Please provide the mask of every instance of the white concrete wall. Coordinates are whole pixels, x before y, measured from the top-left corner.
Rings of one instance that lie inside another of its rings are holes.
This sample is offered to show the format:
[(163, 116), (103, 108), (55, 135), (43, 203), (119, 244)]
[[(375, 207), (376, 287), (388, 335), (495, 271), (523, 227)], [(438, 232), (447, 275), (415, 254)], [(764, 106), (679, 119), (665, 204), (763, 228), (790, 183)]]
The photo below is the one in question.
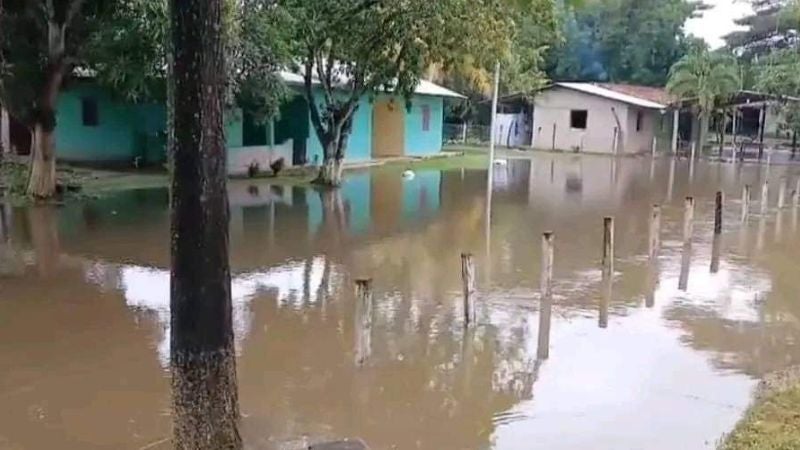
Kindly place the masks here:
[[(642, 109), (644, 116), (641, 130), (636, 132), (636, 108), (625, 103), (612, 100), (559, 87), (555, 87), (538, 94), (534, 101), (534, 140), (533, 147), (541, 149), (553, 149), (553, 125), (555, 124), (555, 150), (572, 151), (578, 149), (583, 152), (592, 153), (612, 153), (614, 146), (614, 129), (618, 126), (611, 108), (614, 108), (622, 126), (622, 138), (618, 153), (650, 152), (653, 135), (657, 131), (660, 119), (660, 111)], [(587, 126), (585, 130), (570, 128), (570, 115), (572, 110), (588, 110)]]
[(270, 164), (279, 158), (284, 157), (284, 167), (291, 167), (293, 159), (293, 140), (289, 139), (283, 143), (274, 147), (268, 146), (253, 146), (229, 148), (227, 153), (228, 157), (228, 173), (231, 175), (243, 175), (248, 173), (249, 166), (253, 163), (257, 163), (261, 172), (270, 173)]
[[(649, 153), (652, 149), (653, 136), (658, 134), (660, 125), (661, 113), (655, 110), (639, 108), (632, 106), (628, 106), (628, 119), (626, 140), (624, 149), (626, 153)], [(642, 115), (642, 122), (640, 131), (636, 132), (636, 123), (637, 111), (641, 111)], [(665, 129), (667, 124), (665, 123)]]

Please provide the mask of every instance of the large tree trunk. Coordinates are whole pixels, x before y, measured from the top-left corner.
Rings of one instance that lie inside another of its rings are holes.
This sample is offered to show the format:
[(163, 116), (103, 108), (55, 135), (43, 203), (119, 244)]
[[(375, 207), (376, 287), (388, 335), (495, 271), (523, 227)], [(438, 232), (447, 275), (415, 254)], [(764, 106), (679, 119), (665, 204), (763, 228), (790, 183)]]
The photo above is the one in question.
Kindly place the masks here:
[(175, 145), (173, 156), (171, 242), (172, 257), (171, 286), (171, 358), (174, 449), (196, 450), (239, 449), (243, 446), (238, 430), (239, 414), (230, 286), (228, 219), (223, 104), (225, 78), (221, 10), (221, 0), (172, 1), (171, 11), (174, 63), (174, 103)]
[(44, 199), (52, 197), (55, 193), (56, 189), (56, 165), (54, 135), (53, 129), (48, 131), (44, 125), (37, 123), (34, 129), (31, 157), (31, 167), (27, 189), (27, 193), (35, 198)]

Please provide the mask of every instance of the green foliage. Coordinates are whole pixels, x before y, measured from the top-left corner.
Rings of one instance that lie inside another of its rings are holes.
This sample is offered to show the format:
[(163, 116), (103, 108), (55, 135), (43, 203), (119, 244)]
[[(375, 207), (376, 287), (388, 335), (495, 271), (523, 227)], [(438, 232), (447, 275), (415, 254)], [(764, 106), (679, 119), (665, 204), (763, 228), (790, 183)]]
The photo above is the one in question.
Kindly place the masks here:
[[(760, 64), (752, 66), (755, 73), (755, 88), (759, 91), (779, 96), (800, 97), (800, 55), (794, 49), (777, 51), (762, 60)], [(800, 132), (800, 105), (795, 101), (784, 101), (775, 106), (783, 119), (782, 128), (794, 132)]]
[(581, 8), (565, 8), (562, 12), (561, 26), (564, 42), (553, 49), (549, 56), (550, 62), (548, 73), (551, 78), (559, 80), (604, 81), (660, 86), (666, 82), (671, 65), (685, 54), (691, 41), (683, 32), (684, 23), (702, 6), (691, 0), (597, 0), (588, 2)]
[[(169, 41), (168, 0), (118, 0), (119, 5), (87, 44), (87, 63), (95, 72), (98, 80), (118, 95), (130, 101), (155, 101), (162, 102), (166, 100), (167, 53)], [(275, 115), (286, 91), (277, 73), (279, 67), (289, 60), (289, 47), (285, 32), (286, 17), (280, 9), (273, 8), (273, 0), (225, 0), (226, 52), (226, 66), (228, 73), (228, 107), (244, 106), (257, 118), (264, 119)]]
[[(60, 0), (49, 2), (45, 0), (3, 0), (0, 18), (0, 100), (15, 117), (23, 122), (32, 123), (41, 106), (42, 96), (49, 77), (49, 71), (62, 70), (67, 82), (72, 71), (85, 57), (85, 44), (96, 33), (98, 28), (115, 6), (115, 2), (111, 0)], [(51, 61), (48, 52), (48, 21), (64, 27), (65, 42), (57, 61)]]
[(745, 27), (745, 29), (733, 32), (724, 37), (727, 47), (746, 61), (755, 60), (776, 50), (798, 48), (797, 32), (800, 27), (800, 0), (750, 0), (755, 13), (735, 21), (739, 25)]
[(167, 0), (118, 0), (117, 6), (86, 43), (86, 61), (91, 67), (98, 81), (117, 95), (129, 101), (165, 101), (166, 95), (165, 79), (167, 72), (166, 45), (169, 39)]
[(791, 450), (800, 448), (800, 420), (798, 420), (798, 410), (800, 410), (800, 388), (797, 384), (787, 389), (768, 393), (758, 400), (748, 411), (744, 418), (720, 446), (720, 450), (746, 450), (753, 449), (776, 450)]
[(695, 47), (670, 68), (670, 76), (667, 86), (667, 90), (678, 99), (692, 103), (697, 114), (700, 127), (698, 137), (698, 147), (702, 150), (706, 142), (709, 119), (715, 111), (715, 107), (728, 100), (741, 86), (738, 67), (735, 59), (727, 54), (716, 52), (710, 52), (706, 47)]
[(731, 56), (723, 53), (713, 52), (703, 49), (693, 49), (671, 67), (669, 80), (667, 87), (669, 92), (682, 100), (690, 100), (696, 103), (701, 114), (710, 113), (718, 102), (725, 101), (740, 88), (739, 73), (735, 59)]
[[(343, 157), (343, 139), (349, 134), (350, 120), (361, 95), (374, 96), (386, 90), (401, 98), (409, 99), (424, 72), (433, 64), (449, 67), (461, 63), (466, 55), (482, 67), (485, 61), (494, 60), (508, 48), (510, 24), (502, 8), (492, 0), (402, 0), (391, 2), (372, 0), (285, 0), (276, 6), (291, 18), (290, 26), (300, 72), (305, 80), (314, 128), (326, 152), (325, 160)], [(318, 83), (325, 99), (318, 105), (311, 96), (311, 83)], [(331, 143), (335, 144), (335, 155), (328, 150)]]

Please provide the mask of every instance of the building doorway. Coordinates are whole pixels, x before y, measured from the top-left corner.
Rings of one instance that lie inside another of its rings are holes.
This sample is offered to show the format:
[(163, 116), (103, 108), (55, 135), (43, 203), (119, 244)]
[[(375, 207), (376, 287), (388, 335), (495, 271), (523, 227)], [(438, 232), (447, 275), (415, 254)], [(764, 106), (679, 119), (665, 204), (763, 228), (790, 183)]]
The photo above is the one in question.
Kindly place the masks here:
[(403, 106), (391, 99), (376, 100), (373, 107), (372, 148), (372, 157), (377, 158), (399, 156), (404, 156), (405, 142), (404, 135), (405, 129), (404, 125), (405, 113)]

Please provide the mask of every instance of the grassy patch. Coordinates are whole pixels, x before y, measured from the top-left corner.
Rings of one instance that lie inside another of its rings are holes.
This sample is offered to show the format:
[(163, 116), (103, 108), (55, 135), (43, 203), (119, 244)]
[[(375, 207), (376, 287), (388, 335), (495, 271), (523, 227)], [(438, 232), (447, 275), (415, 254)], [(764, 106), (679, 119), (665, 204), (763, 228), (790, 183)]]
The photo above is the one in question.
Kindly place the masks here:
[(488, 162), (488, 154), (485, 152), (468, 151), (456, 156), (441, 156), (410, 160), (401, 160), (388, 162), (384, 165), (388, 167), (395, 167), (400, 166), (415, 170), (452, 170), (464, 168), (465, 169), (486, 169)]
[(724, 440), (720, 446), (720, 450), (791, 450), (800, 449), (800, 376), (800, 370), (794, 369), (766, 379), (756, 400), (736, 427)]

